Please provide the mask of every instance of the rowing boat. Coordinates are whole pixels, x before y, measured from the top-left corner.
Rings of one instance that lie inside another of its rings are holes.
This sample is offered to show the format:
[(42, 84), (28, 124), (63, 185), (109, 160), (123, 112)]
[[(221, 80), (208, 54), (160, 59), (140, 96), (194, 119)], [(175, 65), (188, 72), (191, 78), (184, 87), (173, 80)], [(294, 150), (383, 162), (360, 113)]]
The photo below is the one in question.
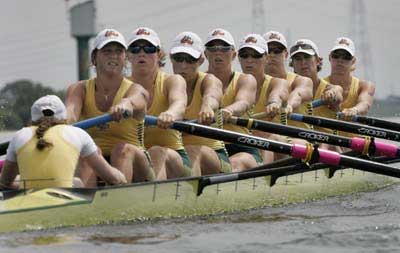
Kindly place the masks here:
[[(223, 140), (294, 155), (294, 160), (288, 159), (289, 163), (282, 163), (278, 166), (264, 165), (249, 171), (217, 175), (185, 178), (153, 182), (137, 183), (120, 186), (110, 186), (92, 189), (66, 188), (50, 188), (0, 192), (0, 232), (22, 231), (72, 226), (86, 226), (90, 225), (138, 221), (160, 218), (185, 217), (217, 214), (268, 206), (272, 206), (312, 201), (333, 196), (345, 195), (362, 191), (370, 191), (399, 182), (400, 174), (399, 169), (376, 162), (364, 160), (311, 147), (305, 147), (271, 141), (256, 137), (184, 122), (175, 122), (172, 128), (210, 138), (218, 137)], [(348, 167), (355, 167), (359, 169), (344, 169), (333, 173), (339, 164)], [(310, 167), (295, 159), (304, 159), (313, 163)], [(155, 124), (155, 118), (146, 116), (146, 122)], [(318, 167), (318, 161), (329, 164)]]
[(53, 188), (15, 192), (11, 194), (4, 192), (0, 204), (0, 232), (22, 231), (72, 226), (82, 226), (137, 221), (159, 218), (184, 217), (218, 214), (260, 207), (282, 205), (316, 200), (334, 196), (343, 195), (363, 191), (372, 191), (399, 181), (397, 179), (357, 170), (348, 170), (338, 171), (334, 177), (328, 179), (324, 170), (317, 170), (303, 173), (280, 177), (274, 186), (270, 187), (270, 177), (261, 177), (212, 185), (204, 188), (201, 194), (199, 194), (199, 185), (206, 177), (197, 177), (155, 182), (150, 182), (94, 189)]

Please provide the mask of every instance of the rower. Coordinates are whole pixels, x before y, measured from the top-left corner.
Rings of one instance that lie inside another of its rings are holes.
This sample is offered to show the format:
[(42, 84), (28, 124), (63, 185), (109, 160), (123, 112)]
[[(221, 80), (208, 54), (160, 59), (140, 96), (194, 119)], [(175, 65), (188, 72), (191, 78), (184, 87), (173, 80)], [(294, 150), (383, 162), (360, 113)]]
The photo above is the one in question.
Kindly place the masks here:
[[(151, 164), (143, 144), (143, 137), (144, 117), (146, 113), (146, 105), (149, 95), (139, 84), (131, 82), (123, 76), (123, 69), (125, 65), (126, 53), (125, 40), (121, 33), (113, 29), (105, 29), (96, 36), (91, 54), (91, 61), (96, 70), (96, 77), (76, 83), (68, 87), (66, 98), (68, 117), (70, 123), (75, 122), (80, 119), (85, 119), (101, 115), (107, 112), (112, 113), (114, 119), (121, 122), (113, 122), (103, 126), (89, 129), (88, 132), (92, 137), (101, 150), (103, 156), (123, 172), (129, 182), (150, 181), (155, 179)], [(91, 169), (83, 159), (77, 173), (86, 186), (96, 186), (96, 180)], [(123, 119), (123, 112), (133, 115), (128, 119)]]
[[(202, 41), (198, 35), (192, 32), (181, 32), (174, 40), (170, 53), (170, 57), (172, 64), (174, 73), (183, 76), (186, 82), (186, 92), (188, 96), (188, 105), (186, 109), (184, 118), (188, 120), (197, 119), (199, 123), (209, 125), (215, 121), (214, 127), (222, 128), (222, 118), (218, 110), (219, 108), (222, 96), (222, 82), (212, 74), (199, 71), (199, 68), (204, 61)], [(188, 134), (183, 134), (183, 142), (192, 162), (193, 170), (197, 172), (195, 175), (205, 175), (231, 171), (228, 155), (223, 141), (200, 137)]]
[[(96, 145), (90, 136), (82, 129), (72, 126), (66, 125), (67, 119), (67, 114), (66, 109), (62, 101), (56, 95), (47, 95), (36, 100), (31, 107), (31, 114), (32, 126), (23, 128), (17, 132), (11, 141), (8, 148), (4, 167), (0, 177), (0, 190), (19, 185), (20, 189), (59, 187), (69, 187), (78, 186), (82, 186), (82, 182), (78, 178), (74, 178), (74, 174), (79, 160), (79, 156), (83, 157), (93, 169), (97, 175), (109, 184), (121, 184), (127, 182), (125, 176), (117, 169), (109, 165), (103, 157), (98, 154)], [(19, 182), (13, 183), (19, 172), (20, 176)]]
[(187, 103), (186, 86), (185, 80), (182, 76), (174, 74), (168, 74), (160, 70), (160, 66), (164, 65), (163, 60), (165, 54), (161, 47), (161, 42), (156, 32), (149, 28), (145, 27), (139, 27), (133, 31), (129, 40), (128, 47), (128, 61), (132, 64), (131, 80), (142, 85), (150, 96), (147, 105), (149, 115), (158, 116), (158, 127), (145, 127), (145, 145), (149, 150), (156, 174), (157, 179), (175, 178), (192, 175), (191, 162), (183, 146), (181, 133), (175, 130), (168, 129), (174, 121), (183, 119)]
[[(310, 78), (301, 76), (291, 72), (287, 72), (285, 68), (285, 61), (288, 56), (288, 46), (285, 38), (281, 33), (274, 31), (270, 31), (263, 35), (263, 36), (267, 43), (269, 54), (267, 58), (267, 63), (265, 66), (265, 73), (274, 77), (285, 79), (289, 82), (289, 95), (285, 110), (289, 115), (291, 112), (295, 112), (303, 114), (308, 114), (308, 104), (312, 99), (313, 95), (312, 91), (313, 84)], [(311, 128), (306, 124), (301, 122), (297, 122), (289, 120), (287, 124), (294, 126), (305, 128)], [(274, 122), (280, 122), (279, 117), (275, 117)]]
[[(238, 72), (232, 70), (232, 63), (236, 55), (235, 44), (232, 36), (228, 31), (218, 28), (211, 31), (208, 35), (205, 44), (205, 55), (209, 63), (208, 68), (208, 73), (214, 74), (222, 83), (223, 87), (222, 110), (223, 118), (225, 122), (232, 116), (240, 116), (247, 115), (248, 110), (253, 106), (256, 96), (257, 83), (255, 79), (252, 75)], [(239, 171), (248, 169), (264, 163), (258, 149), (231, 143), (226, 143), (226, 148), (228, 152), (233, 171)], [(250, 134), (249, 129), (231, 124), (224, 124), (224, 129), (246, 134)]]
[[(355, 48), (353, 41), (350, 39), (345, 37), (337, 38), (331, 51), (329, 56), (329, 60), (331, 64), (331, 74), (323, 79), (328, 82), (340, 86), (343, 90), (343, 101), (340, 105), (340, 109), (344, 116), (345, 117), (350, 118), (356, 115), (366, 115), (372, 105), (375, 92), (375, 85), (371, 82), (366, 80), (362, 80), (352, 75), (356, 63)], [(336, 112), (325, 111), (324, 117), (336, 117)], [(340, 134), (343, 134), (347, 136), (355, 136), (352, 134), (348, 134), (340, 132)]]
[[(313, 92), (314, 96), (313, 100), (322, 99), (324, 105), (313, 109), (313, 114), (316, 116), (320, 116), (324, 117), (328, 116), (330, 111), (331, 117), (334, 117), (335, 113), (338, 109), (343, 100), (343, 89), (338, 85), (329, 84), (325, 79), (318, 78), (318, 73), (322, 68), (322, 62), (323, 60), (319, 53), (317, 46), (313, 41), (306, 39), (301, 39), (296, 41), (294, 45), (290, 49), (290, 59), (289, 66), (293, 67), (295, 73), (302, 76), (309, 77), (313, 82)], [(328, 148), (340, 152), (339, 147), (325, 144), (321, 144), (320, 148)], [(333, 131), (326, 128), (314, 127), (315, 130), (333, 133)]]
[[(264, 69), (268, 55), (268, 49), (267, 44), (263, 37), (257, 34), (249, 34), (244, 37), (240, 43), (238, 55), (240, 64), (243, 72), (254, 76), (257, 82), (256, 102), (254, 108), (251, 110), (253, 114), (265, 112), (268, 115), (262, 120), (272, 120), (277, 115), (279, 115), (282, 105), (286, 102), (288, 95), (288, 82), (284, 79), (273, 77), (264, 73)], [(272, 152), (264, 150), (260, 150), (265, 164), (271, 163), (274, 159), (274, 156)], [(252, 134), (265, 138), (272, 139), (276, 139), (276, 135), (256, 130)]]

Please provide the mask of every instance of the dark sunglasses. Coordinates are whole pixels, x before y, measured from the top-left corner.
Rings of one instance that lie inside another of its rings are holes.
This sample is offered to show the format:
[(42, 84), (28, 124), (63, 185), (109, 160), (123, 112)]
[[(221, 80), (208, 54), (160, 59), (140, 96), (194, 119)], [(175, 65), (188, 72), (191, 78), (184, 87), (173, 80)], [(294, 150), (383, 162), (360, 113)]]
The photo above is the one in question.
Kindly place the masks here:
[(310, 59), (312, 56), (308, 54), (302, 53), (296, 53), (296, 54), (292, 56), (292, 58), (293, 60), (298, 61), (304, 59)]
[(173, 60), (180, 63), (185, 62), (189, 64), (193, 64), (197, 62), (199, 60), (187, 54), (175, 54), (171, 56)]
[(352, 57), (351, 54), (343, 52), (332, 52), (331, 55), (332, 58), (335, 59), (339, 59), (339, 58), (344, 60), (349, 61), (353, 59), (353, 55)]
[(279, 54), (281, 54), (285, 49), (286, 48), (276, 47), (274, 48), (268, 48), (268, 53)]
[(250, 57), (255, 58), (253, 59), (258, 59), (263, 57), (263, 54), (258, 53), (256, 52), (252, 53), (246, 52), (239, 52), (239, 54), (238, 54), (240, 58), (246, 59)]
[(152, 54), (157, 52), (158, 48), (159, 47), (153, 46), (131, 46), (133, 47), (129, 47), (129, 51), (133, 54), (138, 54), (143, 48), (143, 51), (147, 54)]
[(315, 52), (314, 48), (310, 45), (306, 44), (298, 44), (300, 45), (295, 45), (290, 48), (290, 54), (291, 54), (296, 51), (300, 48), (304, 50), (310, 50), (310, 49), (314, 51)]
[(223, 52), (227, 52), (231, 50), (232, 48), (232, 46), (228, 45), (230, 46), (214, 45), (212, 46), (206, 46), (206, 49), (210, 51), (211, 52), (216, 52), (218, 51)]

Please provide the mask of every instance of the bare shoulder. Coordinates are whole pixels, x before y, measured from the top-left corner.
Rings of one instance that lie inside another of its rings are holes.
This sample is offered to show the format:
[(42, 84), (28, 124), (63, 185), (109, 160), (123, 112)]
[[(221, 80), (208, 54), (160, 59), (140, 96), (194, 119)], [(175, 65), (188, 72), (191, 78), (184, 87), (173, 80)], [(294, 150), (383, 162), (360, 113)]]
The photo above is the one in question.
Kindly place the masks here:
[(311, 78), (299, 75), (297, 75), (294, 81), (294, 82), (299, 83), (311, 83), (312, 85), (312, 81)]
[(373, 82), (365, 80), (360, 79), (359, 82), (360, 87), (367, 87), (371, 88), (376, 86), (375, 85)]
[(287, 87), (289, 86), (289, 82), (285, 79), (276, 77), (272, 77), (271, 80), (271, 84), (274, 85), (285, 85)]
[(208, 73), (207, 72), (204, 78), (203, 83), (205, 82), (210, 83), (214, 83), (218, 85), (221, 85), (222, 87), (222, 83), (215, 75)]
[(256, 86), (257, 84), (257, 82), (253, 75), (249, 74), (241, 73), (239, 78), (238, 81), (240, 83), (245, 83), (249, 85), (253, 85)]
[(68, 97), (73, 95), (78, 96), (76, 95), (83, 96), (85, 93), (85, 87), (86, 81), (84, 80), (80, 81), (79, 81), (68, 86), (66, 96)]
[(177, 87), (177, 85), (183, 85), (185, 89), (186, 87), (186, 82), (184, 78), (180, 75), (176, 74), (167, 74), (165, 80), (166, 85), (170, 87), (170, 86)]

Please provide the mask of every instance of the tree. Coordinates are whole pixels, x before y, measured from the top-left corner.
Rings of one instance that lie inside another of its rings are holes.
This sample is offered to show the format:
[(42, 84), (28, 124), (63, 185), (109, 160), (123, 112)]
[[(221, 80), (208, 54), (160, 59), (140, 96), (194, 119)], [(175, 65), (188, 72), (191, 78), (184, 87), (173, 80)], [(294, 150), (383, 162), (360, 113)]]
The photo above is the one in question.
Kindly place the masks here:
[(49, 87), (44, 86), (39, 83), (34, 83), (29, 80), (20, 80), (7, 84), (0, 91), (0, 124), (3, 128), (8, 129), (18, 129), (29, 124), (30, 120), (30, 110), (31, 106), (35, 100), (45, 95), (52, 94), (59, 96), (63, 100), (65, 95), (65, 91), (56, 91)]

